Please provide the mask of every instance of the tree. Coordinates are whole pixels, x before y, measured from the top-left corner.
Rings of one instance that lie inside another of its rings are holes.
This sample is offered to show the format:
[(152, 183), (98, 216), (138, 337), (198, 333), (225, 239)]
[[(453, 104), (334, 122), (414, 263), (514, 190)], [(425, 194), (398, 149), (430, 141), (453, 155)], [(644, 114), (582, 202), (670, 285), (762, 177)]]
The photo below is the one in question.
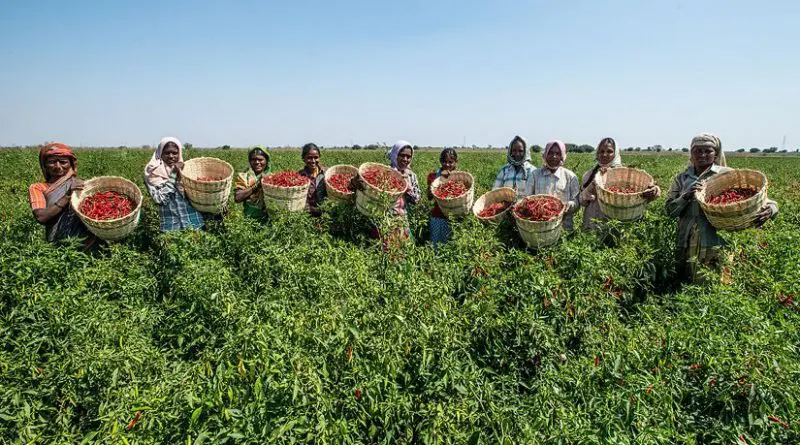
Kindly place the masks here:
[(624, 150), (630, 152), (634, 151), (634, 148), (632, 147), (628, 147)]
[(352, 146), (352, 149), (355, 150), (360, 150), (363, 148), (360, 145), (356, 144)]
[(739, 153), (744, 153), (745, 151), (745, 149), (743, 148), (741, 148), (736, 151)]
[(365, 149), (370, 150), (377, 150), (379, 147), (379, 145), (375, 144), (370, 144), (366, 146)]
[(773, 147), (768, 148), (763, 150), (763, 153), (774, 153), (778, 151), (778, 147), (773, 146)]
[(231, 148), (231, 146), (229, 145), (224, 145), (220, 148), (223, 150), (230, 150)]
[(754, 147), (750, 149), (750, 153), (759, 153), (761, 149), (757, 148)]
[(673, 151), (673, 148), (671, 147), (669, 147), (668, 151), (671, 152)]
[(783, 149), (778, 152), (780, 153), (787, 153), (787, 150), (785, 149)]
[(193, 145), (191, 143), (187, 142), (183, 144), (183, 148), (188, 151), (189, 149), (190, 151), (193, 147)]
[(572, 143), (567, 143), (565, 144), (566, 148), (566, 151), (569, 152), (576, 152), (577, 150), (577, 145)]
[(684, 147), (680, 150), (685, 153), (685, 152), (689, 152), (689, 148), (685, 147)]
[(535, 145), (531, 146), (531, 151), (534, 153), (539, 153), (543, 151), (543, 147), (539, 145)]
[(594, 147), (590, 145), (586, 144), (583, 144), (578, 147), (579, 152), (588, 153), (590, 153), (594, 151)]
[(638, 152), (641, 151), (641, 147), (636, 146), (638, 147), (634, 148), (636, 149), (634, 150)]
[(653, 146), (653, 147), (656, 152), (659, 152), (663, 150), (663, 149), (662, 145), (658, 144), (657, 144)]

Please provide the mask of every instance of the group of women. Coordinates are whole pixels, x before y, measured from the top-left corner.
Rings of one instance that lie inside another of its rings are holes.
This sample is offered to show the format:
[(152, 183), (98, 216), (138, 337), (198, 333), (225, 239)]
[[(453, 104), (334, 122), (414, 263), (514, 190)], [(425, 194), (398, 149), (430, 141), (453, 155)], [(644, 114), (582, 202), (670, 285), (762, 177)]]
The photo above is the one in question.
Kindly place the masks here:
[[(621, 155), (613, 138), (604, 138), (596, 149), (596, 165), (584, 174), (580, 182), (575, 174), (564, 166), (567, 156), (565, 143), (558, 140), (548, 142), (542, 154), (542, 167), (537, 168), (533, 165), (529, 146), (523, 138), (515, 136), (507, 148), (507, 164), (499, 170), (492, 188), (511, 187), (519, 198), (535, 194), (547, 194), (558, 198), (567, 206), (562, 225), (568, 233), (574, 230), (573, 215), (579, 208), (584, 207), (583, 227), (590, 230), (606, 219), (597, 202), (594, 178), (610, 169), (622, 166)], [(686, 169), (675, 177), (666, 198), (666, 210), (669, 215), (678, 219), (678, 234), (676, 246), (678, 272), (681, 278), (695, 279), (698, 264), (720, 267), (720, 247), (725, 244), (702, 211), (694, 195), (704, 180), (727, 170), (720, 138), (704, 132), (692, 139), (690, 162)], [(82, 237), (87, 247), (96, 242), (69, 205), (71, 193), (84, 187), (77, 175), (77, 158), (69, 147), (60, 143), (47, 143), (39, 151), (39, 162), (45, 181), (31, 185), (29, 191), (30, 203), (35, 219), (44, 226), (47, 240), (53, 243), (71, 237)], [(220, 217), (196, 211), (186, 197), (181, 186), (183, 163), (183, 144), (176, 138), (168, 137), (161, 140), (144, 170), (144, 183), (157, 208), (161, 232), (203, 228), (207, 219)], [(261, 145), (248, 150), (249, 170), (236, 175), (234, 201), (242, 204), (245, 217), (261, 220), (267, 219), (267, 212), (262, 199), (261, 178), (271, 172), (269, 151)], [(411, 169), (414, 152), (413, 146), (406, 141), (399, 141), (386, 153), (392, 168), (402, 174), (409, 187), (395, 202), (392, 211), (398, 220), (404, 220), (409, 208), (420, 201), (421, 191), (417, 177)], [(304, 145), (301, 154), (304, 166), (297, 172), (310, 180), (305, 209), (313, 216), (321, 216), (320, 203), (327, 198), (324, 182), (325, 168), (320, 164), (321, 150), (314, 143)], [(440, 176), (446, 177), (458, 168), (458, 153), (453, 149), (444, 149), (439, 156), (440, 167), (427, 175), (427, 194), (431, 198), (431, 184)], [(429, 222), (431, 240), (434, 245), (447, 241), (451, 235), (449, 220), (435, 204)], [(386, 234), (373, 227), (370, 235), (375, 238), (400, 240), (409, 239), (411, 235), (407, 222), (398, 232)], [(775, 201), (768, 201), (753, 223), (759, 227), (778, 213)], [(660, 197), (661, 191), (656, 184), (640, 193), (647, 201)], [(358, 189), (364, 186), (356, 176), (352, 185)]]

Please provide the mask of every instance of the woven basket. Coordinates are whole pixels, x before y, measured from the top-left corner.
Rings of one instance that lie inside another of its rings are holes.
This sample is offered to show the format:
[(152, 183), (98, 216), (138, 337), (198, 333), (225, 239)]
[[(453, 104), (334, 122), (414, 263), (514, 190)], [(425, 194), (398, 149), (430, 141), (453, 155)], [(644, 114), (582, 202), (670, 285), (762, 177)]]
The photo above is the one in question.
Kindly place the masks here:
[(292, 212), (296, 212), (305, 210), (308, 196), (308, 190), (310, 185), (310, 181), (304, 185), (292, 187), (279, 187), (264, 183), (264, 180), (271, 175), (266, 175), (262, 177), (262, 194), (265, 207), (269, 210), (283, 210)]
[(347, 174), (358, 175), (358, 168), (350, 165), (336, 165), (327, 169), (325, 173), (325, 185), (328, 197), (328, 198), (337, 202), (350, 203), (354, 202), (355, 198), (355, 192), (346, 193), (338, 190), (329, 185), (328, 181), (331, 176), (335, 174)]
[(369, 162), (361, 164), (358, 169), (359, 176), (364, 185), (363, 190), (356, 190), (356, 208), (364, 215), (371, 218), (380, 218), (389, 213), (394, 206), (398, 198), (406, 191), (394, 192), (390, 193), (382, 190), (364, 181), (363, 174), (365, 170), (372, 167), (387, 171), (396, 176), (402, 178), (402, 174), (383, 164)]
[[(226, 208), (230, 194), (234, 170), (230, 164), (220, 159), (208, 157), (192, 158), (185, 162), (182, 171), (182, 178), (181, 182), (186, 196), (196, 210), (207, 213), (220, 214)], [(202, 177), (212, 177), (223, 178), (219, 181), (207, 182), (196, 181)]]
[(609, 218), (624, 221), (634, 221), (643, 217), (647, 201), (638, 193), (624, 193), (608, 191), (608, 188), (613, 186), (633, 188), (641, 192), (654, 184), (653, 177), (643, 170), (631, 168), (620, 167), (607, 170), (605, 174), (596, 174), (594, 179), (598, 203), (602, 212)]
[[(108, 241), (115, 241), (120, 240), (131, 234), (139, 224), (142, 201), (142, 191), (132, 182), (122, 177), (110, 176), (103, 176), (90, 179), (84, 182), (84, 188), (79, 192), (73, 192), (71, 199), (71, 204), (73, 209), (90, 232), (99, 238)], [(134, 201), (135, 207), (131, 213), (119, 219), (101, 221), (88, 218), (80, 212), (80, 205), (84, 199), (96, 193), (106, 192), (114, 191), (125, 195)]]
[(481, 221), (493, 223), (499, 223), (507, 216), (509, 211), (514, 205), (510, 206), (505, 210), (491, 217), (482, 217), (478, 214), (488, 206), (494, 203), (503, 201), (514, 202), (516, 201), (516, 193), (514, 189), (506, 187), (502, 187), (488, 192), (479, 197), (475, 202), (472, 209), (474, 215)]
[(466, 193), (458, 197), (445, 199), (437, 197), (434, 192), (433, 196), (445, 216), (463, 216), (468, 215), (473, 204), (474, 200), (474, 178), (470, 173), (462, 171), (455, 171), (450, 173), (447, 178), (441, 176), (435, 179), (431, 185), (432, 191), (440, 186), (448, 182), (455, 181), (460, 182), (466, 185), (468, 189)]
[(536, 249), (551, 246), (557, 243), (562, 232), (562, 221), (565, 207), (562, 202), (562, 210), (557, 216), (548, 221), (532, 221), (521, 218), (517, 216), (516, 209), (522, 204), (528, 201), (546, 199), (558, 199), (548, 195), (531, 195), (525, 197), (513, 206), (513, 213), (519, 233), (522, 239), (528, 247)]
[[(695, 193), (697, 201), (711, 224), (718, 230), (737, 231), (752, 227), (757, 213), (765, 206), (767, 200), (768, 178), (760, 171), (745, 169), (733, 169), (713, 176), (704, 182), (702, 188)], [(705, 201), (732, 187), (745, 187), (754, 188), (759, 191), (753, 196), (745, 200), (728, 204), (710, 204)]]

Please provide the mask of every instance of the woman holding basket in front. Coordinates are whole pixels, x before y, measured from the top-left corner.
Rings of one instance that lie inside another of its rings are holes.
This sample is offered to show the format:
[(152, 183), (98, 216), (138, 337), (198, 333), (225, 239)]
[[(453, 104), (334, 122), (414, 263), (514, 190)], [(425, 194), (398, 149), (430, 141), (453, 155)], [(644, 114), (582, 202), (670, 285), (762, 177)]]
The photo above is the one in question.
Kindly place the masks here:
[[(718, 270), (722, 269), (720, 252), (725, 243), (708, 220), (696, 199), (696, 192), (701, 188), (703, 181), (728, 170), (720, 139), (715, 135), (708, 133), (701, 133), (692, 139), (690, 151), (690, 162), (686, 170), (675, 177), (666, 198), (666, 210), (669, 216), (678, 218), (678, 233), (676, 245), (676, 271), (680, 280), (697, 281), (698, 264)], [(773, 201), (767, 200), (766, 205), (757, 215), (754, 221), (755, 226), (759, 227), (778, 213), (778, 205)], [(723, 273), (723, 280), (727, 279)]]

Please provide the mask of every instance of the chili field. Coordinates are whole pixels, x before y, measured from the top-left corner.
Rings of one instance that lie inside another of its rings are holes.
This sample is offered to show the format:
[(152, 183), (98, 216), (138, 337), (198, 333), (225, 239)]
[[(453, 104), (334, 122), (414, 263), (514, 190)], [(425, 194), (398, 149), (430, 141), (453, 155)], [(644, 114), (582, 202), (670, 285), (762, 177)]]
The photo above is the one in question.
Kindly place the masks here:
[[(672, 280), (676, 220), (666, 217), (663, 196), (650, 205), (643, 221), (610, 227), (606, 237), (581, 230), (542, 252), (527, 251), (510, 226), (486, 227), (473, 218), (453, 222), (453, 241), (436, 249), (426, 243), (431, 202), (426, 196), (409, 214), (414, 241), (400, 252), (386, 252), (367, 236), (368, 221), (350, 207), (325, 203), (319, 220), (304, 214), (274, 214), (264, 226), (245, 219), (238, 204), (223, 221), (211, 221), (207, 231), (159, 234), (156, 211), (142, 184), (142, 170), (152, 152), (137, 150), (78, 150), (80, 178), (119, 174), (139, 184), (145, 196), (141, 225), (132, 236), (92, 254), (48, 245), (28, 206), (27, 186), (42, 180), (35, 150), (1, 150), (0, 165), (0, 443), (486, 443), (622, 443), (797, 443), (800, 431), (800, 157), (729, 157), (728, 165), (765, 171), (781, 213), (762, 229), (724, 234), (734, 258), (731, 285), (713, 284), (676, 286)], [(666, 192), (674, 175), (686, 168), (686, 154), (623, 155), (624, 164), (646, 169)], [(459, 167), (475, 175), (476, 197), (490, 188), (505, 152), (460, 152)], [(382, 151), (322, 151), (322, 165), (386, 162)], [(220, 157), (242, 172), (247, 164), (245, 150), (194, 150), (187, 155)], [(411, 165), (421, 181), (438, 166), (438, 152), (418, 152)], [(272, 171), (302, 168), (299, 151), (273, 151)], [(580, 176), (593, 165), (593, 154), (569, 155), (566, 165)]]

